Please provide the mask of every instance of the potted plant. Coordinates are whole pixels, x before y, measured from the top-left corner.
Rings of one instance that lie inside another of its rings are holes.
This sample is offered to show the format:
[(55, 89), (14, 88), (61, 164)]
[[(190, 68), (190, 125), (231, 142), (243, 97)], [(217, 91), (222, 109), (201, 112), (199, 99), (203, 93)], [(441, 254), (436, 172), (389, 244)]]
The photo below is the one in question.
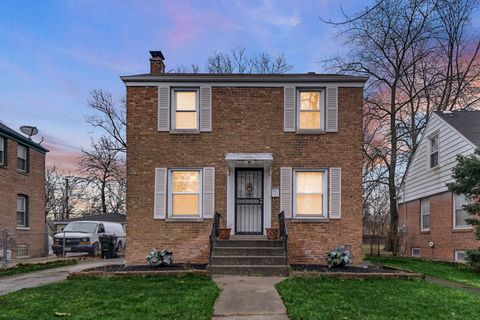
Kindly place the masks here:
[(219, 239), (224, 240), (228, 240), (230, 236), (231, 228), (219, 228)]
[(279, 237), (279, 229), (277, 228), (266, 228), (267, 234), (267, 239), (270, 240), (277, 240)]

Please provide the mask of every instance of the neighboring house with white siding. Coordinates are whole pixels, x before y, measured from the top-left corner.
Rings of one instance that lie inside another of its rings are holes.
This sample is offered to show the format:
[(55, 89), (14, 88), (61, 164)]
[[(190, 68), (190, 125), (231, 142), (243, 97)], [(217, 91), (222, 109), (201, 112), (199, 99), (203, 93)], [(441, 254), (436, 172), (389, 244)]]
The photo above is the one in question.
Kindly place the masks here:
[(399, 225), (405, 225), (406, 234), (404, 246), (406, 255), (450, 261), (459, 261), (463, 260), (465, 250), (478, 247), (480, 243), (476, 240), (471, 227), (464, 222), (468, 215), (461, 207), (466, 201), (464, 197), (455, 195), (448, 191), (447, 183), (452, 182), (452, 170), (457, 164), (457, 155), (468, 155), (473, 153), (476, 148), (480, 147), (480, 111), (448, 111), (432, 113), (422, 138), (409, 166), (400, 189), (399, 210)]
[[(288, 261), (295, 264), (325, 263), (325, 253), (336, 247), (350, 243), (356, 264), (362, 260), (361, 244), (362, 228), (362, 113), (364, 77), (326, 74), (184, 74), (166, 73), (162, 52), (151, 52), (151, 73), (122, 77), (127, 90), (127, 205), (128, 243), (126, 257), (128, 263), (144, 263), (146, 254), (153, 248), (173, 250), (175, 261), (224, 266), (223, 272), (254, 273), (265, 268), (264, 264), (285, 268), (284, 245), (266, 241), (267, 229), (279, 227), (279, 213), (284, 211), (288, 230)], [(212, 248), (209, 241), (216, 211), (220, 216), (220, 228), (228, 228), (237, 242), (215, 242), (226, 246), (241, 246), (234, 249)], [(254, 255), (247, 260), (238, 255)]]

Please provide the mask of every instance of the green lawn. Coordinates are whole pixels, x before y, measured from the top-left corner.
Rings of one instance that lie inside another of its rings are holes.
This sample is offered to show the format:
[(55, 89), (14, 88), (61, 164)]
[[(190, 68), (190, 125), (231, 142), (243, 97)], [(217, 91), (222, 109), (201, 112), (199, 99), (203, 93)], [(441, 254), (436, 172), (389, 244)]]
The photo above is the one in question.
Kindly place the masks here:
[(429, 283), (422, 280), (383, 280), (379, 279), (363, 280), (347, 280), (312, 278), (291, 278), (277, 284), (277, 288), (287, 308), (290, 319), (295, 320), (332, 319), (366, 319), (370, 320), (377, 319), (464, 319), (479, 319), (480, 303), (480, 297), (464, 293), (460, 291)]
[(459, 282), (480, 288), (480, 274), (473, 271), (465, 265), (444, 262), (430, 261), (411, 258), (395, 257), (367, 257), (364, 259), (375, 263), (405, 269), (448, 280)]
[(191, 275), (183, 277), (165, 276), (151, 277), (74, 279), (31, 289), (25, 289), (0, 297), (0, 319), (52, 319), (63, 314), (65, 319), (190, 319), (210, 319), (213, 312), (213, 305), (220, 291), (214, 282), (207, 276), (196, 276)]
[(77, 264), (77, 260), (71, 259), (67, 260), (61, 260), (49, 262), (32, 264), (19, 264), (14, 267), (9, 268), (6, 270), (0, 269), (0, 277), (7, 276), (30, 272), (60, 267), (72, 265)]

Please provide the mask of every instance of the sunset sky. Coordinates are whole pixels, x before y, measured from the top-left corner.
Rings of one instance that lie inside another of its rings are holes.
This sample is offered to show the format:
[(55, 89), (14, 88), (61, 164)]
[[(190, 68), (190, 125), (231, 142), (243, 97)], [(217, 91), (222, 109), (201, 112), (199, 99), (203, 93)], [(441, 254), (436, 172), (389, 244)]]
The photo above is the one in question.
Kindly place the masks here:
[(68, 170), (74, 170), (81, 147), (89, 147), (91, 135), (97, 135), (85, 121), (85, 116), (92, 112), (87, 105), (90, 91), (95, 88), (106, 89), (119, 99), (124, 94), (125, 88), (118, 76), (148, 72), (149, 50), (162, 50), (168, 70), (180, 64), (196, 63), (203, 67), (208, 57), (216, 51), (228, 51), (235, 46), (245, 46), (250, 53), (266, 51), (274, 55), (284, 53), (289, 63), (295, 66), (292, 72), (322, 71), (320, 60), (340, 52), (341, 44), (335, 40), (336, 32), (332, 27), (321, 22), (319, 17), (336, 20), (341, 19), (340, 3), (345, 11), (352, 14), (369, 4), (369, 1), (342, 0), (298, 1), (101, 1), (3, 1), (0, 10), (0, 121), (17, 130), (19, 126), (27, 124), (37, 126), (40, 132), (36, 139), (45, 138), (43, 145), (52, 151), (47, 156), (47, 164), (58, 164)]

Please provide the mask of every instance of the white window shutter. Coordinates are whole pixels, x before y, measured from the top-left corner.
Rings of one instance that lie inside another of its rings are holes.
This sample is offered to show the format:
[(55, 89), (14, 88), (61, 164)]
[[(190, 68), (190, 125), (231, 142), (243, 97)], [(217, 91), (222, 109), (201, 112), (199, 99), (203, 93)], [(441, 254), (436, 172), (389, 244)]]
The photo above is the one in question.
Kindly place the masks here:
[(158, 131), (170, 131), (170, 88), (167, 86), (159, 86), (158, 89)]
[(341, 168), (329, 168), (330, 173), (329, 200), (329, 215), (330, 219), (341, 219)]
[(295, 100), (296, 94), (296, 87), (284, 87), (284, 132), (295, 132), (296, 128), (296, 104)]
[(203, 186), (202, 190), (203, 194), (203, 218), (213, 218), (215, 210), (215, 167), (204, 167), (203, 170)]
[(200, 131), (207, 132), (211, 132), (212, 130), (212, 122), (211, 91), (211, 87), (201, 87), (200, 90)]
[(291, 218), (292, 216), (292, 167), (282, 167), (280, 170), (280, 210), (285, 212), (285, 218)]
[(337, 87), (327, 87), (326, 92), (326, 132), (338, 132), (338, 91)]
[(167, 191), (167, 168), (155, 168), (155, 183), (154, 206), (154, 219), (165, 219), (166, 215)]

